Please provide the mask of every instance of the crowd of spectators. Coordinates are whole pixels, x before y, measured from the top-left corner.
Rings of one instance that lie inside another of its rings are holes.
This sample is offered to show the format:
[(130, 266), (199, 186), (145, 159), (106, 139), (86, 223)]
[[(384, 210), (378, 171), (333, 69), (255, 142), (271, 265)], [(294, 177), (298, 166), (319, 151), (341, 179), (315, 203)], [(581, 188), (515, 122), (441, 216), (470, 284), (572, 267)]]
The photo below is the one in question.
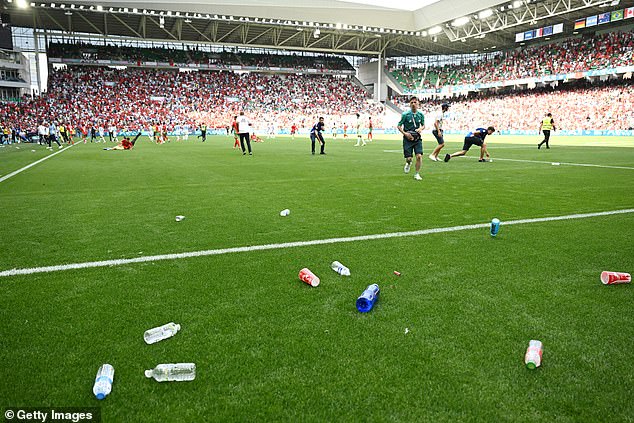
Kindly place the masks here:
[[(502, 130), (537, 130), (545, 113), (551, 112), (557, 124), (557, 128), (563, 130), (621, 130), (634, 129), (634, 87), (631, 81), (620, 79), (602, 83), (598, 82), (592, 84), (586, 80), (572, 82), (561, 87), (501, 93), (473, 93), (466, 97), (428, 101), (422, 101), (422, 111), (425, 116), (436, 116), (443, 101), (451, 104), (448, 120), (445, 125), (447, 129), (466, 132), (475, 128), (491, 125)], [(408, 109), (407, 97), (403, 96), (391, 100), (404, 110)]]
[(149, 128), (154, 125), (166, 125), (169, 131), (178, 126), (193, 130), (204, 124), (209, 128), (225, 128), (240, 111), (244, 111), (257, 128), (289, 129), (295, 123), (299, 128), (312, 126), (319, 116), (324, 116), (328, 125), (351, 124), (356, 113), (372, 117), (377, 127), (382, 124), (383, 108), (368, 99), (366, 91), (354, 84), (350, 78), (336, 76), (256, 73), (239, 73), (220, 71), (181, 72), (174, 70), (131, 68), (123, 70), (89, 66), (70, 66), (64, 69), (50, 70), (48, 92), (41, 96), (18, 103), (0, 103), (0, 121), (9, 126), (32, 129), (44, 122), (62, 122), (73, 127), (108, 127), (114, 124), (119, 131), (127, 129), (133, 131)]
[(47, 53), (49, 57), (58, 58), (78, 59), (86, 61), (109, 60), (135, 62), (160, 62), (174, 64), (220, 64), (227, 67), (236, 65), (255, 67), (264, 69), (274, 67), (300, 69), (339, 70), (355, 70), (345, 58), (325, 55), (271, 54), (246, 53), (235, 51), (211, 52), (200, 50), (195, 46), (184, 49), (163, 47), (149, 48), (140, 48), (125, 46), (109, 45), (99, 45), (80, 43), (49, 43)]
[(436, 88), (448, 85), (456, 85), (484, 83), (583, 71), (621, 66), (634, 65), (634, 30), (624, 32), (612, 32), (594, 36), (571, 38), (560, 42), (531, 47), (517, 48), (483, 60), (451, 65), (392, 69), (391, 73), (406, 90)]

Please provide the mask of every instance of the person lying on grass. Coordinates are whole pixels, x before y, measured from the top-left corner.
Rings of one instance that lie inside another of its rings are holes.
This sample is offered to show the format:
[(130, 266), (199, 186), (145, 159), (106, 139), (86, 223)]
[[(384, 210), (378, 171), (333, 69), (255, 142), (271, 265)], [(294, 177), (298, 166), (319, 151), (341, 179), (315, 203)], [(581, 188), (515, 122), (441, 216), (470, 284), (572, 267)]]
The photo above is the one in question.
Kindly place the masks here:
[(117, 146), (110, 148), (104, 148), (104, 150), (131, 150), (134, 146), (137, 140), (141, 134), (141, 132), (139, 132), (131, 142), (127, 136), (123, 138), (123, 139)]

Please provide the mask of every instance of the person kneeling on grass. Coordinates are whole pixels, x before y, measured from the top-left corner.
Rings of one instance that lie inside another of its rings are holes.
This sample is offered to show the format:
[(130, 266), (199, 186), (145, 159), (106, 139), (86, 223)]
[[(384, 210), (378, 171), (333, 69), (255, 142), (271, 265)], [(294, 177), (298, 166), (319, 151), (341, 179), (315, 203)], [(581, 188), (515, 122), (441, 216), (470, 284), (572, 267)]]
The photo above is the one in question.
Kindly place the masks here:
[(446, 154), (444, 160), (446, 163), (453, 157), (460, 156), (464, 156), (471, 147), (472, 145), (476, 145), (480, 147), (480, 157), (479, 162), (486, 162), (485, 156), (486, 154), (487, 160), (490, 156), (487, 150), (487, 146), (485, 140), (486, 136), (494, 133), (495, 131), (494, 127), (490, 126), (487, 128), (477, 128), (475, 131), (468, 133), (464, 140), (464, 142), (462, 150), (452, 154)]
[(134, 146), (137, 140), (140, 137), (141, 133), (140, 131), (131, 142), (127, 136), (123, 138), (123, 139), (117, 146), (110, 148), (104, 148), (104, 150), (131, 150)]

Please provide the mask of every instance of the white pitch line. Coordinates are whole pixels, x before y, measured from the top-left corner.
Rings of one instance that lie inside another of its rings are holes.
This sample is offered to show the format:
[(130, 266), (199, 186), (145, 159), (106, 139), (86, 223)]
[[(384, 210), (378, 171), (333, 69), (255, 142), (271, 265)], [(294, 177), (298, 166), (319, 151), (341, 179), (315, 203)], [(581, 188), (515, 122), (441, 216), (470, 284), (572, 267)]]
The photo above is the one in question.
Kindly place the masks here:
[(15, 171), (0, 178), (0, 183), (36, 165), (56, 155), (61, 153), (74, 146), (76, 144), (72, 144), (72, 145), (66, 147), (41, 159), (34, 162), (26, 166)]
[[(0, 272), (0, 277), (53, 272), (78, 269), (117, 266), (134, 263), (139, 263), (218, 255), (234, 253), (282, 249), (289, 248), (372, 240), (424, 235), (484, 228), (489, 227), (490, 223), (475, 224), (419, 230), (406, 232), (399, 232), (317, 240), (282, 243), (229, 248), (147, 256), (124, 259), (118, 259), (37, 267), (5, 270)], [(578, 219), (623, 214), (634, 213), (634, 209), (623, 209), (610, 211), (539, 218), (522, 219), (503, 222), (503, 226), (531, 223)]]
[[(619, 166), (605, 165), (591, 164), (579, 163), (559, 162), (555, 162), (561, 165), (588, 167), (606, 168), (615, 169), (619, 169), (634, 170), (634, 167)], [(523, 162), (528, 163), (551, 164), (552, 166), (553, 162), (551, 161), (539, 161), (535, 160), (515, 159), (501, 158), (493, 157), (494, 161), (502, 161)], [(383, 152), (388, 153), (402, 153), (402, 150), (383, 150)], [(457, 158), (475, 159), (479, 158), (476, 156), (463, 156)], [(515, 148), (513, 147), (498, 147), (494, 149), (509, 148)]]
[[(634, 167), (616, 166), (591, 164), (577, 163), (559, 162), (555, 162), (561, 165), (588, 167), (606, 168), (615, 169), (621, 169), (634, 170)], [(551, 161), (541, 161), (533, 160), (515, 159), (501, 158), (493, 157), (494, 161), (507, 161), (518, 162), (533, 163), (548, 164), (552, 165), (554, 163)], [(479, 157), (473, 156), (467, 156), (466, 158), (470, 158), (474, 159)]]

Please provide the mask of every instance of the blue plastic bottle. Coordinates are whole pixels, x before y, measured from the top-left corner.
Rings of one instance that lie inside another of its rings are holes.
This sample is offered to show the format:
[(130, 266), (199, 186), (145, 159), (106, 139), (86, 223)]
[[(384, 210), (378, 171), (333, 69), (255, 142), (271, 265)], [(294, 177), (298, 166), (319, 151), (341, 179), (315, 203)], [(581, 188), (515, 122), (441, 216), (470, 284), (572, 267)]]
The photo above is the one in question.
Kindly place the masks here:
[(370, 311), (379, 297), (380, 290), (378, 284), (373, 284), (368, 286), (361, 296), (357, 299), (356, 304), (358, 311), (365, 313)]
[(498, 234), (500, 226), (500, 220), (496, 218), (493, 218), (491, 222), (490, 232), (491, 236), (495, 237)]

